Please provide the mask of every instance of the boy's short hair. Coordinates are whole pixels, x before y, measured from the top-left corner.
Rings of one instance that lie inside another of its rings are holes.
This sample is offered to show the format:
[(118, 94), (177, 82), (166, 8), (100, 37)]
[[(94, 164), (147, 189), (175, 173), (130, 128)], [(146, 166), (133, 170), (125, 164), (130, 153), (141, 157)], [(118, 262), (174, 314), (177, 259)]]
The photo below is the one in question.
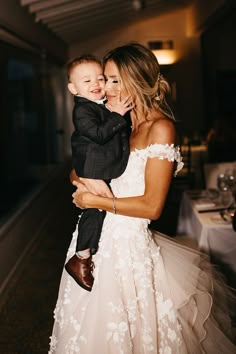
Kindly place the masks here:
[(91, 54), (85, 54), (78, 57), (75, 57), (75, 58), (68, 62), (67, 67), (67, 78), (69, 83), (70, 81), (70, 76), (72, 71), (76, 66), (81, 64), (84, 63), (96, 63), (102, 66), (102, 64), (100, 60), (93, 55)]

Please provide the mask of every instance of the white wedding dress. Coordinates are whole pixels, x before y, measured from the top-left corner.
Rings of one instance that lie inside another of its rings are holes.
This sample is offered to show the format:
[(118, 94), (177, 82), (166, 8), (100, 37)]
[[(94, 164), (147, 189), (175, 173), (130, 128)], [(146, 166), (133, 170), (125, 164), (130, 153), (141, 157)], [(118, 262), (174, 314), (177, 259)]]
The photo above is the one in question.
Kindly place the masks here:
[[(230, 340), (230, 325), (225, 294), (220, 281), (213, 280), (211, 267), (206, 256), (186, 247), (181, 246), (171, 239), (156, 232), (152, 233), (148, 228), (149, 220), (118, 215), (107, 212), (103, 227), (98, 251), (94, 256), (94, 284), (91, 292), (82, 289), (64, 269), (62, 276), (58, 299), (54, 314), (55, 321), (51, 341), (49, 353), (66, 354), (78, 353), (83, 354), (165, 354), (182, 353), (197, 354), (201, 353), (216, 354), (236, 353), (236, 347)], [(143, 194), (145, 165), (148, 158), (168, 159), (177, 162), (177, 169), (181, 168), (180, 150), (172, 145), (155, 144), (144, 149), (131, 152), (126, 170), (122, 176), (112, 181), (111, 186), (114, 193), (117, 197), (137, 196)], [(74, 254), (77, 232), (75, 232), (67, 255), (67, 260)]]

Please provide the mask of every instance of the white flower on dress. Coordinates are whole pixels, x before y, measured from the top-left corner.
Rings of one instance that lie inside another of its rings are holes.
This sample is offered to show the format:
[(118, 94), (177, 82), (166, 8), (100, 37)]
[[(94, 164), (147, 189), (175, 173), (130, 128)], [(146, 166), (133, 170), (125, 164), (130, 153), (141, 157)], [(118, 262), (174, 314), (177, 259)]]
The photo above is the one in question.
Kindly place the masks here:
[(66, 346), (66, 353), (70, 354), (79, 353), (80, 351), (80, 349), (77, 343), (77, 336), (72, 336), (74, 337), (71, 337)]
[(170, 322), (173, 322), (175, 319), (176, 318), (174, 314), (173, 306), (173, 302), (169, 299), (164, 300), (162, 295), (160, 294), (158, 301), (158, 315), (160, 319), (161, 320), (162, 320), (167, 316)]
[(127, 305), (127, 310), (128, 318), (130, 323), (134, 323), (136, 320), (137, 304), (136, 298), (135, 300), (133, 300), (129, 299)]
[(58, 341), (55, 335), (52, 335), (50, 338), (50, 349), (49, 354), (54, 353), (52, 352), (56, 351), (56, 348)]
[(64, 301), (63, 301), (65, 305), (66, 305), (70, 304), (71, 300), (70, 300), (71, 284), (71, 276), (67, 275), (67, 281), (65, 289), (63, 299), (64, 297)]
[(81, 326), (79, 322), (78, 324), (78, 322), (72, 315), (69, 320), (69, 321), (73, 326), (76, 332), (77, 330), (79, 333)]
[(170, 328), (168, 328), (168, 337), (173, 343), (177, 338), (177, 336), (175, 331)]
[(117, 324), (113, 322), (109, 322), (107, 325), (108, 332), (107, 333), (106, 339), (108, 340), (112, 339), (115, 343), (122, 343), (124, 340), (125, 335), (128, 330), (128, 326), (126, 322), (123, 321)]
[(79, 341), (82, 342), (86, 343), (87, 344), (88, 343), (87, 339), (83, 336), (82, 335), (79, 337)]
[(142, 342), (144, 346), (144, 350), (145, 354), (147, 352), (156, 353), (153, 341), (153, 333), (152, 329), (149, 324), (147, 320), (149, 320), (148, 319), (144, 317), (146, 316), (142, 316), (143, 320)]
[(57, 304), (55, 309), (54, 311), (54, 315), (55, 323), (56, 321), (59, 325), (61, 329), (62, 329), (65, 323), (64, 314), (64, 309), (63, 305), (61, 305)]
[(177, 166), (175, 171), (174, 174), (176, 176), (178, 172), (182, 169), (184, 164), (182, 161), (182, 157), (180, 153), (180, 147), (178, 146), (174, 146), (174, 144), (153, 144), (144, 149), (140, 150), (136, 149), (135, 152), (141, 156), (142, 158), (146, 159), (149, 157), (154, 158), (152, 157), (157, 157), (161, 160), (168, 159), (168, 161), (175, 162), (173, 161), (177, 162)]
[(118, 313), (119, 314), (123, 312), (123, 308), (122, 304), (120, 304), (116, 305), (111, 302), (110, 301), (109, 306), (111, 307), (111, 311), (114, 315), (114, 313)]
[(172, 354), (172, 351), (170, 347), (169, 346), (165, 346), (163, 349), (162, 354)]

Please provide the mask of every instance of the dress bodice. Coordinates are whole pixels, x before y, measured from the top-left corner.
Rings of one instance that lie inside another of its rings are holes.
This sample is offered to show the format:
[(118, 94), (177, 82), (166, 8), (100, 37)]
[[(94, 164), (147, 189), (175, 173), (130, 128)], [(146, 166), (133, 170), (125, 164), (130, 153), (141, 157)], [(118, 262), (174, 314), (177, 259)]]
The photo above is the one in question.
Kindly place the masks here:
[(111, 181), (111, 186), (112, 190), (116, 197), (126, 197), (135, 196), (143, 194), (145, 185), (145, 169), (146, 163), (149, 158), (153, 158), (157, 157), (161, 160), (167, 159), (172, 162), (176, 162), (177, 166), (175, 172), (175, 176), (183, 166), (182, 158), (181, 156), (179, 147), (172, 144), (154, 144), (142, 149), (136, 149), (130, 153), (129, 160), (125, 172), (119, 177)]

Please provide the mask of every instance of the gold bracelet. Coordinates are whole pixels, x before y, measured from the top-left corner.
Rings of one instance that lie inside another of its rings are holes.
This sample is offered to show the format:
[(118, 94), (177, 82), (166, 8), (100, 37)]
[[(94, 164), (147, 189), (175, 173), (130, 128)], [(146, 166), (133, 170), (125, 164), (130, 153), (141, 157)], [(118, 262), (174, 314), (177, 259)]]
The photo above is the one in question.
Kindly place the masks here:
[(113, 213), (116, 214), (117, 213), (116, 208), (116, 197), (113, 197), (113, 201), (112, 199), (113, 203)]

